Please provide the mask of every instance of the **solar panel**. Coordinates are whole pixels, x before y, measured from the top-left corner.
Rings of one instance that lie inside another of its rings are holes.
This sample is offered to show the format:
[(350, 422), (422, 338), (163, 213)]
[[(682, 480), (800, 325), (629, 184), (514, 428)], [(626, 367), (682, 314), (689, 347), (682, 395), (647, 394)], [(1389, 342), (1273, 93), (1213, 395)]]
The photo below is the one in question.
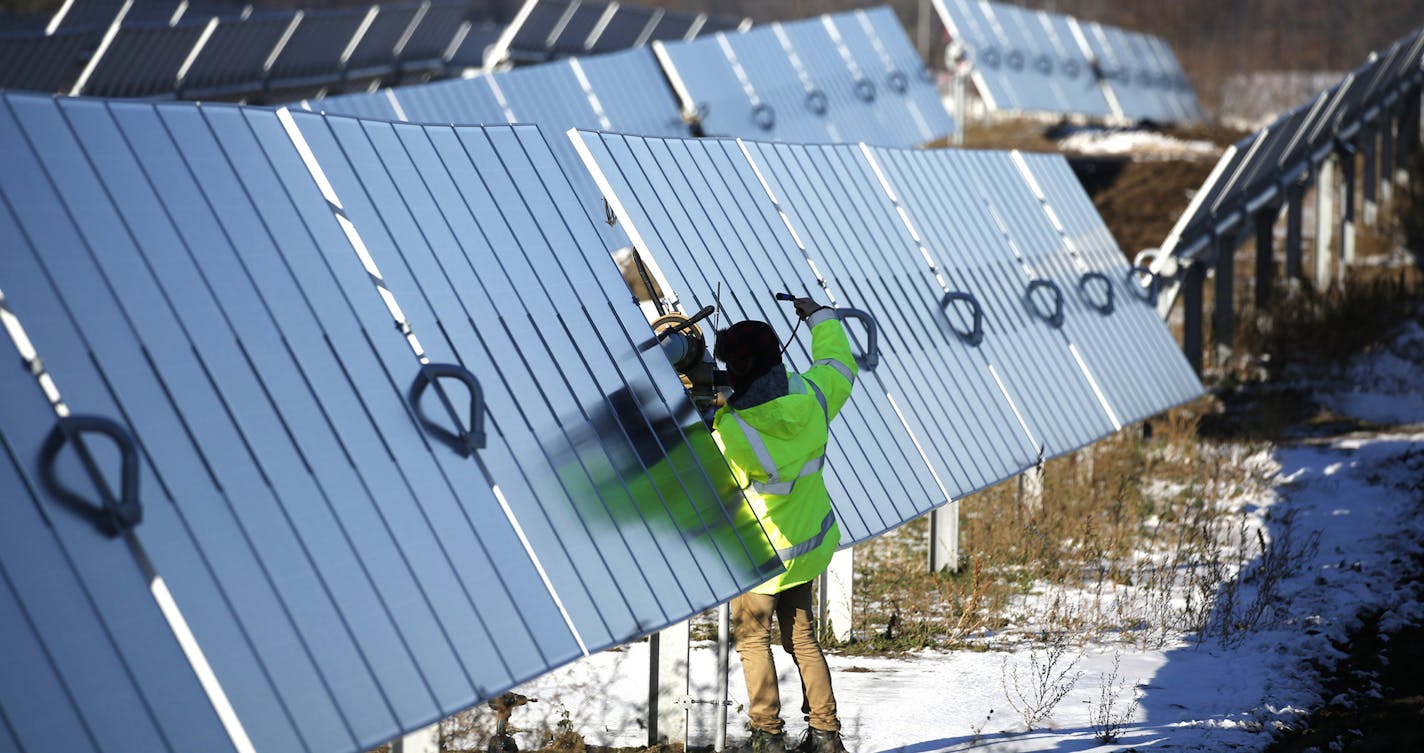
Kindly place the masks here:
[(368, 9), (349, 9), (305, 12), (273, 61), (268, 74), (268, 84), (271, 89), (322, 87), (334, 84), (340, 80), (344, 55), (364, 23)]
[(715, 34), (719, 32), (732, 32), (741, 31), (744, 19), (728, 16), (708, 15), (702, 24), (697, 30), (697, 35), (702, 36)]
[[(917, 136), (916, 141), (902, 141), (889, 144), (904, 146), (929, 142), (953, 132), (955, 127), (945, 108), (936, 88), (905, 34), (893, 12), (883, 7), (834, 15), (829, 17), (861, 71), (876, 85), (878, 102), (884, 107), (897, 109), (903, 112), (909, 126)], [(887, 144), (889, 140), (881, 138), (872, 143)]]
[[(1078, 274), (1077, 295), (1090, 303), (1102, 303), (1102, 287), (1112, 288), (1110, 312), (1104, 318), (1109, 342), (1120, 350), (1122, 341), (1133, 344), (1123, 378), (1139, 385), (1146, 394), (1146, 400), (1135, 408), (1124, 403), (1119, 418), (1125, 423), (1135, 422), (1201, 395), (1203, 387), (1176, 342), (1157, 317), (1151, 300), (1134, 280), (1123, 255), (1110, 232), (1065, 161), (1046, 155), (1020, 153), (1022, 169), (1030, 176), (1041, 193), (1077, 262), (1074, 269)], [(1103, 274), (1089, 285), (1084, 274)], [(1090, 322), (1097, 312), (1085, 313)]]
[(0, 88), (55, 93), (68, 90), (80, 70), (79, 61), (89, 36), (89, 29), (73, 28), (59, 31), (51, 35), (33, 32), (0, 33)]
[[(761, 179), (735, 141), (659, 139), (581, 131), (572, 135), (636, 247), (661, 269), (659, 286), (690, 310), (719, 298), (728, 322), (750, 317), (771, 322), (784, 342), (792, 336), (794, 318), (770, 296), (774, 289), (825, 296), (818, 278)], [(826, 481), (846, 545), (879, 534), (950, 500), (947, 490), (940, 486), (879, 379), (867, 369), (860, 390), (839, 416), (840, 430), (831, 433)], [(789, 346), (789, 368), (804, 368), (811, 361), (803, 337)]]
[[(581, 57), (569, 63), (588, 87), (588, 92), (597, 102), (609, 130), (657, 136), (689, 136), (689, 126), (680, 116), (678, 103), (667, 83), (652, 51), (646, 47), (611, 54)], [(548, 132), (558, 134), (568, 127), (585, 125), (579, 122), (552, 126)], [(584, 172), (580, 164), (575, 163), (570, 169), (580, 174)]]
[[(773, 27), (761, 27), (742, 34), (719, 34), (714, 37), (740, 78), (745, 77), (743, 85), (756, 95), (750, 116), (756, 128), (766, 131), (757, 138), (801, 142), (830, 142), (846, 140), (831, 115), (826, 94), (815, 87), (805, 73), (805, 65), (784, 47)], [(753, 132), (744, 126), (741, 130), (725, 132), (725, 135), (749, 135)]]
[(374, 4), (375, 14), (371, 19), (345, 61), (344, 75), (351, 80), (389, 75), (394, 72), (398, 47), (410, 31), (421, 9), (421, 3), (402, 3)]
[(792, 22), (772, 24), (769, 28), (780, 40), (809, 83), (808, 104), (820, 98), (828, 128), (834, 139), (845, 142), (869, 141), (902, 144), (916, 144), (921, 138), (908, 114), (890, 91), (881, 89), (860, 68), (837, 34), (832, 37), (835, 27), (829, 16)]
[(564, 19), (573, 12), (578, 0), (526, 0), (501, 40), (504, 45), (504, 52), (517, 61), (538, 61), (547, 60), (551, 53), (550, 46)]
[(505, 28), (497, 24), (478, 22), (471, 22), (466, 33), (450, 56), (449, 66), (455, 72), (462, 68), (479, 68), (483, 66), (489, 52), (499, 44)]
[(1069, 111), (1089, 116), (1106, 117), (1112, 114), (1111, 108), (1094, 73), (1092, 64), (1084, 52), (1075, 31), (1076, 23), (1072, 18), (1061, 14), (1040, 12), (1038, 16), (1052, 44), (1057, 60), (1054, 70), (1059, 87), (1068, 100)]
[(307, 102), (308, 108), (320, 112), (381, 120), (394, 121), (403, 120), (396, 93), (398, 89), (388, 88), (370, 92), (333, 96)]
[[(670, 624), (756, 584), (780, 568), (705, 430), (639, 317), (612, 265), (589, 226), (567, 212), (570, 190), (534, 129), (422, 128), (244, 108), (9, 97), (0, 113), (0, 143), (12, 158), (0, 181), (10, 220), (0, 229), (15, 252), (0, 259), (7, 306), (25, 325), (71, 405), (119, 419), (141, 444), (145, 518), (137, 529), (257, 749), (361, 750), (418, 727), (582, 654)], [(416, 337), (434, 358), (467, 365), (486, 394), (488, 444), (469, 459), (419, 429), (438, 402), (420, 399)], [(410, 314), (403, 331), (390, 326), (396, 302)], [(484, 294), (508, 291), (498, 311)], [(384, 288), (372, 284), (376, 264), (386, 275)], [(435, 237), (459, 238), (435, 249)]]
[[(485, 387), (485, 399), (499, 435), (481, 456), (506, 493), (530, 510), (523, 527), (536, 552), (547, 552), (545, 566), (588, 647), (606, 646), (669, 624), (734, 593), (735, 583), (754, 586), (768, 559), (719, 551), (716, 526), (729, 490), (725, 466), (716, 486), (694, 461), (714, 450), (694, 411), (669, 412), (682, 400), (681, 387), (657, 351), (636, 350), (647, 331), (629, 305), (620, 319), (612, 316), (606, 285), (596, 285), (591, 260), (613, 269), (591, 226), (566, 213), (574, 199), (566, 183), (539, 177), (558, 175), (553, 156), (534, 127), (456, 130), (329, 120), (330, 135), (299, 120), (318, 160), (339, 147), (355, 170), (327, 170), (328, 178), (411, 325), (432, 358), (467, 364)], [(698, 453), (664, 469), (658, 444), (675, 451)], [(700, 446), (679, 438), (679, 428), (702, 433)], [(685, 500), (691, 508), (672, 514), (669, 499)], [(482, 180), (484, 191), (458, 190), (470, 180)], [(539, 385), (539, 400), (521, 397), (532, 383)], [(701, 575), (677, 581), (675, 571)], [(650, 367), (657, 365), (665, 378), (653, 378)], [(612, 362), (592, 356), (602, 350)], [(563, 550), (570, 559), (552, 561)]]
[(934, 80), (920, 58), (894, 11), (886, 5), (854, 12), (854, 18), (866, 32), (885, 68), (887, 84), (892, 92), (902, 95), (914, 121), (922, 133), (930, 134), (924, 141), (940, 138), (953, 132), (956, 126), (947, 112)]
[(1019, 107), (1025, 110), (1056, 112), (1066, 111), (1068, 104), (1056, 85), (1050, 53), (1051, 49), (1041, 25), (1036, 23), (1032, 13), (1016, 6), (1000, 4), (986, 4), (986, 14), (999, 32), (1005, 44), (1003, 67), (1007, 76), (1013, 80)]
[[(0, 489), (5, 489), (5, 504), (0, 505), (0, 643), (5, 646), (5, 670), (0, 677), (0, 749), (17, 751), (234, 750), (150, 592), (150, 575), (141, 568), (125, 542), (100, 530), (89, 512), (102, 498), (92, 477), (74, 460), (80, 444), (102, 459), (112, 441), (89, 431), (80, 433), (49, 464), (42, 461), (48, 433), (59, 428), (56, 413), (31, 374), (19, 367), (12, 349), (0, 377)], [(12, 213), (0, 208), (0, 235), (11, 241), (20, 237)], [(165, 504), (147, 476), (137, 489), (152, 506)], [(78, 498), (71, 505), (61, 504), (48, 490), (52, 485), (67, 488)], [(68, 406), (81, 412), (98, 406), (82, 401)], [(10, 246), (9, 257), (29, 256), (20, 246)], [(20, 278), (8, 273), (5, 279), (14, 286)]]
[(942, 22), (949, 31), (953, 41), (961, 45), (972, 64), (971, 72), (977, 91), (990, 109), (1020, 109), (1019, 99), (1005, 62), (1005, 42), (997, 32), (986, 5), (975, 0), (935, 0), (935, 8)]
[(254, 15), (247, 18), (219, 18), (208, 39), (190, 64), (179, 85), (179, 97), (193, 99), (239, 95), (259, 92), (263, 89), (266, 73), (265, 64), (296, 20), (293, 12)]
[(662, 12), (659, 8), (618, 4), (613, 13), (595, 38), (588, 52), (601, 53), (626, 49), (643, 44), (647, 41)]
[(739, 79), (736, 67), (724, 52), (720, 37), (715, 36), (688, 42), (656, 43), (654, 49), (681, 101), (683, 112), (695, 115), (704, 133), (709, 135), (746, 133), (751, 129), (765, 131), (774, 125), (774, 115), (765, 115), (770, 109), (751, 88)]
[(1002, 204), (1008, 194), (1028, 195), (1028, 188), (987, 183), (984, 172), (1015, 176), (1009, 154), (997, 152), (926, 151), (923, 155), (895, 150), (872, 150), (889, 187), (906, 213), (906, 221), (920, 239), (925, 260), (944, 277), (944, 290), (975, 295), (982, 309), (983, 353), (1014, 399), (1034, 445), (1042, 447), (1045, 457), (1052, 457), (1091, 443), (1116, 429), (1086, 372), (1055, 327), (1053, 287), (1030, 289), (1029, 282), (1042, 276), (1023, 259), (1025, 241), (1014, 221), (1036, 224), (1036, 218), (1011, 218)]
[[(444, 67), (444, 59), (463, 23), (463, 18), (468, 5), (460, 0), (427, 0), (423, 4), (425, 9), (399, 52), (398, 69), (403, 73), (426, 71), (438, 71)], [(475, 32), (472, 27), (465, 36)]]
[(689, 39), (689, 35), (697, 30), (699, 17), (695, 14), (679, 11), (666, 10), (659, 18), (656, 25), (646, 41), (681, 41)]
[[(506, 110), (490, 86), (490, 76), (484, 75), (465, 79), (454, 79), (389, 90), (388, 97), (399, 104), (398, 117), (388, 119), (425, 123), (492, 124), (508, 122)], [(331, 103), (346, 99), (345, 97), (327, 97), (322, 102)], [(338, 108), (332, 112), (342, 112)]]
[(600, 25), (609, 9), (608, 3), (584, 1), (578, 3), (571, 14), (566, 18), (551, 39), (550, 50), (557, 55), (571, 55), (582, 54), (588, 50), (587, 42)]
[(208, 20), (184, 22), (171, 27), (166, 23), (142, 23), (122, 25), (88, 71), (80, 86), (80, 94), (119, 97), (173, 96), (180, 71), (208, 27)]
[(905, 234), (896, 211), (859, 147), (838, 145), (808, 147), (747, 143), (748, 152), (797, 230), (797, 234), (843, 304), (875, 311), (881, 324), (879, 378), (923, 447), (936, 476), (952, 497), (959, 498), (1011, 476), (1036, 462), (1037, 450), (1016, 420), (1012, 407), (978, 352), (979, 343), (959, 333), (972, 331), (973, 322), (943, 308), (944, 293), (920, 257), (915, 242)]

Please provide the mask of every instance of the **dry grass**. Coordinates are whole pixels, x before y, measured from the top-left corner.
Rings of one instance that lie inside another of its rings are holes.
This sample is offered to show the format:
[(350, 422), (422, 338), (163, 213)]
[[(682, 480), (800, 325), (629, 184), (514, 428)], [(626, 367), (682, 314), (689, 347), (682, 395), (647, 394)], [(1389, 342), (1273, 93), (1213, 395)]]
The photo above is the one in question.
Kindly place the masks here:
[[(924, 648), (983, 649), (1001, 641), (1067, 632), (1081, 639), (1113, 633), (1153, 645), (1177, 630), (1204, 628), (1211, 604), (1207, 598), (1239, 569), (1221, 561), (1223, 544), (1229, 544), (1241, 518), (1229, 502), (1242, 495), (1262, 493), (1267, 482), (1265, 471), (1248, 460), (1257, 447), (1202, 442), (1197, 429), (1202, 413), (1217, 410), (1209, 398), (1151, 420), (1149, 436), (1131, 430), (1047, 464), (1041, 506), (1024, 505), (1016, 483), (1002, 484), (962, 501), (962, 568), (954, 574), (930, 574), (925, 566), (926, 530), (920, 522), (858, 548), (856, 642), (840, 648), (850, 652), (883, 652)], [(1254, 557), (1258, 552), (1243, 546), (1234, 549)]]

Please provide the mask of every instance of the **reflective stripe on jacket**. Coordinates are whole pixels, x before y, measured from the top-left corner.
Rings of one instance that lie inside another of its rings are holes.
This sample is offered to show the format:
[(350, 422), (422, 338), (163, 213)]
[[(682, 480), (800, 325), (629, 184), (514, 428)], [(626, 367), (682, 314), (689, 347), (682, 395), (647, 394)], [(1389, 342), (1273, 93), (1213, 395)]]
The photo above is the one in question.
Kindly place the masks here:
[(844, 327), (832, 309), (823, 309), (810, 316), (813, 365), (802, 374), (789, 374), (788, 395), (745, 409), (719, 408), (713, 419), (714, 433), (763, 526), (788, 570), (752, 590), (759, 593), (774, 594), (813, 579), (825, 570), (839, 542), (840, 533), (822, 476), (829, 426), (850, 396), (857, 370)]

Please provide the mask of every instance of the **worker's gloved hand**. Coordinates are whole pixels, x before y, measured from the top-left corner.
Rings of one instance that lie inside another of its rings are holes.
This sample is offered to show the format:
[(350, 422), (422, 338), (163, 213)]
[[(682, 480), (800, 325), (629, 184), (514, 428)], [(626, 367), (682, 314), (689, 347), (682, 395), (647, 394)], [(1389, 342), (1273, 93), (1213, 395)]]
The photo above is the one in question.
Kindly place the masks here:
[(810, 317), (814, 312), (827, 307), (811, 298), (807, 297), (801, 297), (794, 300), (794, 307), (797, 314), (800, 319), (804, 320)]

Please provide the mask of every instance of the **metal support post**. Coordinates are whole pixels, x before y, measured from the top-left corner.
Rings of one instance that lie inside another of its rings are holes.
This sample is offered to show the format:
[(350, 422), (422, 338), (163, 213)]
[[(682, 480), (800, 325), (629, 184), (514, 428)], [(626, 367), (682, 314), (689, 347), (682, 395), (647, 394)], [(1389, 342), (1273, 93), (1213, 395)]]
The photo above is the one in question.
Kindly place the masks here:
[(919, 0), (917, 16), (917, 44), (921, 59), (926, 61), (930, 61), (932, 38), (932, 32), (934, 16), (931, 0)]
[(1356, 153), (1348, 152), (1342, 156), (1341, 205), (1340, 227), (1341, 239), (1341, 267), (1339, 278), (1342, 284), (1345, 280), (1345, 271), (1354, 263), (1356, 254), (1356, 239), (1355, 224), (1356, 202), (1355, 180), (1356, 174)]
[(1274, 259), (1274, 229), (1280, 207), (1274, 205), (1263, 208), (1254, 216), (1256, 245), (1255, 284), (1255, 307), (1258, 315), (1262, 313), (1269, 307), (1274, 283), (1275, 264)]
[(1303, 200), (1306, 187), (1304, 183), (1298, 181), (1287, 188), (1286, 229), (1286, 268), (1285, 273), (1288, 280), (1305, 280), (1302, 262), (1302, 240)]
[(1183, 346), (1184, 354), (1197, 375), (1201, 375), (1203, 371), (1203, 351), (1204, 347), (1203, 326), (1203, 293), (1205, 273), (1205, 266), (1199, 262), (1190, 264), (1183, 270), (1182, 297), (1184, 317)]
[(952, 70), (951, 89), (954, 111), (956, 122), (954, 131), (951, 135), (951, 144), (955, 146), (963, 146), (968, 117), (967, 108), (966, 80), (967, 76), (966, 70), (961, 66)]
[(1235, 315), (1234, 311), (1235, 277), (1234, 254), (1238, 238), (1234, 230), (1223, 236), (1219, 234), (1214, 240), (1214, 273), (1215, 277), (1213, 315), (1213, 338), (1216, 348), (1217, 364), (1225, 363), (1230, 358), (1234, 339)]
[(730, 603), (723, 603), (718, 610), (718, 634), (717, 657), (718, 668), (714, 731), (714, 752), (721, 753), (726, 750), (726, 737), (729, 705), (728, 676), (730, 669), (730, 646), (731, 642), (730, 615)]
[(1363, 169), (1361, 185), (1362, 197), (1361, 219), (1367, 226), (1374, 227), (1378, 224), (1378, 153), (1379, 133), (1373, 129), (1360, 138), (1360, 148), (1363, 158)]
[(662, 744), (687, 744), (689, 716), (685, 699), (689, 696), (690, 623), (685, 621), (650, 636), (649, 643), (648, 745), (652, 746)]
[(1396, 117), (1393, 111), (1386, 110), (1382, 113), (1380, 153), (1379, 192), (1381, 202), (1387, 206), (1391, 205), (1393, 198), (1393, 190), (1396, 177), (1395, 152), (1394, 148), (1395, 140), (1395, 129)]
[(937, 573), (947, 569), (951, 572), (958, 571), (959, 553), (959, 501), (955, 500), (930, 512), (929, 516), (929, 567), (931, 572)]
[(392, 743), (392, 753), (441, 753), (441, 735), (439, 722), (403, 736)]
[(1025, 471), (1018, 476), (1018, 483), (1019, 501), (1022, 509), (1027, 512), (1036, 514), (1042, 511), (1044, 480), (1044, 460), (1040, 449), (1039, 457), (1035, 466)]
[(1333, 255), (1334, 201), (1337, 190), (1335, 183), (1335, 167), (1336, 157), (1332, 155), (1324, 160), (1318, 168), (1315, 188), (1316, 206), (1315, 261), (1314, 280), (1317, 290), (1324, 291), (1333, 284)]
[(819, 579), (819, 609), (820, 629), (823, 635), (828, 635), (838, 642), (849, 642), (852, 638), (852, 606), (854, 571), (854, 548), (844, 548), (835, 553), (827, 570)]

